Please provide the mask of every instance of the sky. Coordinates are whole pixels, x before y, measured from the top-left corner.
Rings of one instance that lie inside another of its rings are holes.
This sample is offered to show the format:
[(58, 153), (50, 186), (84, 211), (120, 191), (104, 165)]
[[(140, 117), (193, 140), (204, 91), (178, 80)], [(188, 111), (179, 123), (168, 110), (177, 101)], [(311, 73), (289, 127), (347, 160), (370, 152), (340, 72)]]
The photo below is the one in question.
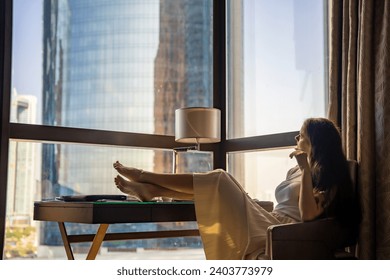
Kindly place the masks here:
[(42, 76), (41, 67), (36, 67), (42, 65), (42, 0), (14, 0), (14, 11), (13, 26), (13, 49), (12, 62), (13, 84), (21, 94), (31, 94), (35, 95), (41, 92)]
[(319, 98), (324, 91), (324, 40), (323, 17), (323, 5), (321, 1), (305, 0), (294, 1), (290, 0), (271, 1), (267, 0), (245, 0), (244, 5), (245, 16), (244, 51), (244, 74), (245, 126), (245, 136), (251, 136), (299, 130), (301, 124), (305, 118), (322, 116), (324, 112), (324, 100)]

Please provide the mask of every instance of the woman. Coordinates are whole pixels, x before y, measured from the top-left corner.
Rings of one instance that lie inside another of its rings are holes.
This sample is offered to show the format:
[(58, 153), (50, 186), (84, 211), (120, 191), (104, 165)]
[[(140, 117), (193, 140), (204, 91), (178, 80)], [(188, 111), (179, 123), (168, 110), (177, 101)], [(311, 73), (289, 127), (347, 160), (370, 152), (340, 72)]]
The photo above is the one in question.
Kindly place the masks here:
[(232, 176), (223, 170), (216, 170), (208, 173), (198, 174), (158, 174), (124, 166), (118, 162), (114, 163), (114, 167), (125, 179), (118, 175), (115, 179), (116, 185), (122, 192), (136, 196), (146, 201), (156, 197), (168, 197), (176, 199), (194, 199), (197, 220), (207, 259), (257, 259), (264, 253), (267, 227), (271, 225), (311, 220), (322, 217), (332, 216), (349, 225), (355, 225), (359, 222), (360, 214), (357, 202), (349, 174), (347, 162), (343, 153), (340, 135), (338, 130), (332, 122), (323, 118), (312, 118), (305, 121), (298, 136), (296, 136), (297, 146), (290, 156), (296, 158), (298, 165), (288, 171), (286, 179), (275, 189), (275, 195), (278, 203), (273, 212), (269, 213), (262, 208), (252, 199)]

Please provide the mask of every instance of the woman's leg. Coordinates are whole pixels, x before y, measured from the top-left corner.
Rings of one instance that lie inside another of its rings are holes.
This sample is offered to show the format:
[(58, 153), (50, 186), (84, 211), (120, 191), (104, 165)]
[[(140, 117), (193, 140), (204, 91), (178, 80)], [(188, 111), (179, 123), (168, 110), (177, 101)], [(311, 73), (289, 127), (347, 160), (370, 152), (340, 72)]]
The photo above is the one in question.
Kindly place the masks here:
[(114, 167), (120, 174), (134, 182), (147, 183), (160, 186), (166, 189), (181, 193), (193, 195), (194, 194), (193, 187), (193, 174), (180, 174), (160, 173), (156, 173), (145, 171), (135, 168), (130, 167), (126, 167), (117, 161), (113, 165)]
[(192, 200), (194, 196), (186, 193), (173, 191), (169, 189), (165, 188), (161, 186), (148, 183), (129, 181), (125, 179), (118, 175), (115, 179), (115, 183), (118, 188), (123, 192), (128, 194), (133, 195), (139, 198), (143, 201), (149, 201), (156, 197), (167, 197), (175, 199), (184, 200)]

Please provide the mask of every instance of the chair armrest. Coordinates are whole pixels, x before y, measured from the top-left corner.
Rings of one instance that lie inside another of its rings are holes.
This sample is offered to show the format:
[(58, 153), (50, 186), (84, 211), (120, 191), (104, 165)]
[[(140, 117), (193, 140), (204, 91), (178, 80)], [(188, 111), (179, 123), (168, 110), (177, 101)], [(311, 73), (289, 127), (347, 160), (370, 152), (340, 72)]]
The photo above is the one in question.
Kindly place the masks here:
[(336, 251), (352, 245), (356, 244), (356, 237), (348, 230), (340, 226), (340, 224), (332, 218), (328, 218), (312, 221), (292, 224), (274, 225), (269, 227), (267, 231), (266, 253), (270, 259), (334, 259)]

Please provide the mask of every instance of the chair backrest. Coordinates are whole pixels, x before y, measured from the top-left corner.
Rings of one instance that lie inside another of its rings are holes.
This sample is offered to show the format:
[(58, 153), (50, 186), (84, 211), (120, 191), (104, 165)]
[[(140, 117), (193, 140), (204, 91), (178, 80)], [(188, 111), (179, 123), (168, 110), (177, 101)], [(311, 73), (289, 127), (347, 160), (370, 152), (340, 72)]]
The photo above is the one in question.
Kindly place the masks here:
[[(340, 248), (338, 249), (345, 248), (349, 253), (349, 259), (351, 256), (356, 257), (356, 249), (358, 238), (358, 234), (357, 230), (345, 227), (341, 225), (337, 225), (337, 221), (333, 221), (335, 222), (332, 229), (329, 231), (333, 232), (333, 236), (334, 240), (333, 241), (329, 240), (330, 244), (335, 245), (335, 249)], [(357, 171), (358, 165), (357, 161), (353, 160), (348, 160), (348, 165), (351, 178), (353, 187), (355, 192), (357, 191)], [(342, 258), (345, 258), (345, 254), (341, 254)], [(343, 252), (344, 253), (344, 249)]]

